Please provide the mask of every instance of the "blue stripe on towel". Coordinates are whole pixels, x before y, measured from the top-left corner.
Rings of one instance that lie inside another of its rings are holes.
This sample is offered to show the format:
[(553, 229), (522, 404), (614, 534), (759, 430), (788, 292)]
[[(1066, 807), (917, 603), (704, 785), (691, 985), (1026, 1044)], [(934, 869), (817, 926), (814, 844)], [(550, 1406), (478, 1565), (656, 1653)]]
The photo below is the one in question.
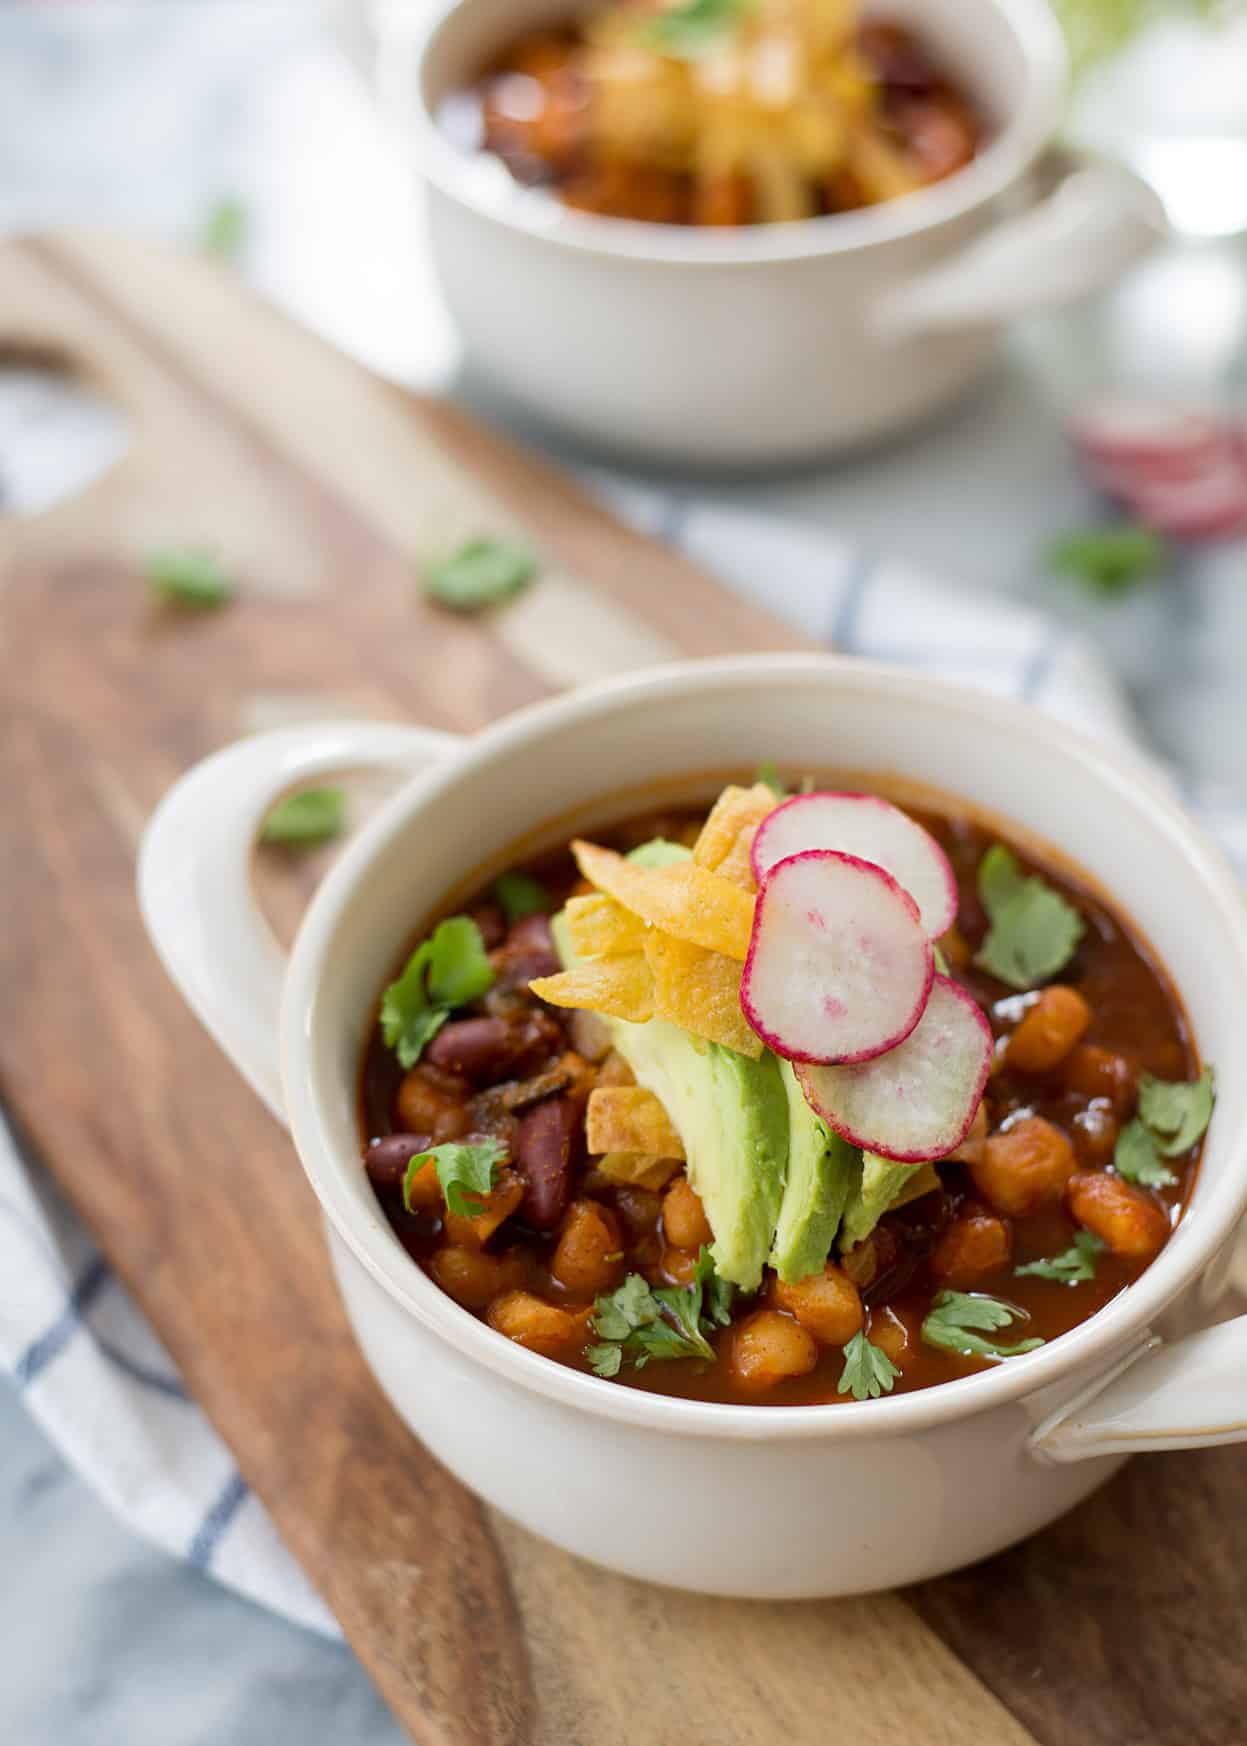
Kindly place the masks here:
[(249, 1494), (249, 1488), (241, 1473), (235, 1471), (211, 1507), (206, 1513), (190, 1544), (187, 1556), (192, 1566), (202, 1571), (208, 1569), (221, 1540)]
[(869, 584), (878, 569), (878, 559), (872, 554), (862, 554), (854, 563), (844, 592), (836, 608), (827, 640), (834, 649), (841, 653), (857, 653), (857, 623)]
[(97, 1254), (88, 1266), (73, 1289), (65, 1309), (53, 1324), (30, 1344), (19, 1358), (15, 1367), (15, 1377), (19, 1387), (26, 1387), (36, 1379), (65, 1347), (81, 1323), (83, 1314), (111, 1277), (111, 1270), (103, 1257)]
[(153, 1369), (132, 1358), (122, 1350), (96, 1336), (95, 1343), (98, 1350), (112, 1365), (128, 1378), (153, 1391), (188, 1404), (191, 1399), (189, 1392), (178, 1378)]

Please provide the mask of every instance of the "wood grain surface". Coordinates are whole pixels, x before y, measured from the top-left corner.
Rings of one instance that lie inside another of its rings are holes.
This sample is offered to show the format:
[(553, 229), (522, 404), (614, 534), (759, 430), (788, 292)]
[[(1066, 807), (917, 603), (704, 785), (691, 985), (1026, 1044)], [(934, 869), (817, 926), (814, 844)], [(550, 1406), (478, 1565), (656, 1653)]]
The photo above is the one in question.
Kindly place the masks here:
[[(1233, 1746), (1247, 1738), (1247, 1629), (1237, 1595), (1247, 1558), (1243, 1455), (1230, 1450), (1139, 1461), (1068, 1521), (1015, 1552), (902, 1597), (783, 1606), (706, 1601), (616, 1579), (549, 1549), (472, 1501), (402, 1428), (362, 1366), (331, 1283), (315, 1205), (288, 1142), (182, 1007), (145, 944), (133, 897), (134, 846), (149, 809), (182, 768), (243, 731), (332, 710), (467, 729), (574, 678), (675, 655), (793, 646), (795, 639), (669, 553), (622, 529), (565, 483), (448, 410), (383, 385), (253, 299), (222, 269), (117, 237), (73, 236), (11, 243), (0, 249), (0, 343), (61, 358), (119, 401), (133, 426), (127, 458), (74, 501), (30, 522), (0, 522), (0, 761), (9, 821), (0, 838), (0, 883), (10, 924), (0, 930), (0, 1085), (10, 1109), (85, 1216), (413, 1740), (432, 1746), (802, 1746), (843, 1738), (869, 1746)], [(547, 575), (532, 593), (482, 623), (449, 618), (422, 603), (412, 581), (421, 557), (464, 534), (521, 527), (542, 552)], [(164, 541), (212, 543), (242, 580), (230, 609), (189, 619), (151, 606), (140, 579), (143, 553)], [(271, 910), (288, 928), (322, 857), (294, 864), (268, 852), (261, 865)]]

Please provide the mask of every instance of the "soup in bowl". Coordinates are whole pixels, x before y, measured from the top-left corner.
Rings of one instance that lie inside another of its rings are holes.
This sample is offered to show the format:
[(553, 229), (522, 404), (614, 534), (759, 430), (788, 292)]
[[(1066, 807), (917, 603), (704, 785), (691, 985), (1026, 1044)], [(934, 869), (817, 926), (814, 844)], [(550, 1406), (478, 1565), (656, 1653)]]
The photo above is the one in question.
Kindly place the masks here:
[[(449, 1468), (493, 1505), (566, 1548), (633, 1575), (716, 1593), (778, 1597), (846, 1593), (915, 1580), (986, 1555), (1051, 1520), (1102, 1481), (1129, 1451), (1241, 1438), (1243, 1327), (1209, 1321), (1247, 1194), (1242, 1137), (1247, 921), (1229, 870), (1133, 754), (1100, 748), (1029, 710), (924, 678), (822, 656), (765, 656), (668, 667), (536, 706), (463, 743), (417, 729), (339, 723), (263, 737), (220, 754), (179, 783), (151, 823), (140, 868), (144, 914), (172, 975), (260, 1093), (286, 1121), (322, 1209), (343, 1301), (365, 1356), (401, 1415)], [(407, 773), (399, 792), (347, 847), (314, 900), (286, 967), (247, 896), (249, 844), (275, 794), (360, 763)]]

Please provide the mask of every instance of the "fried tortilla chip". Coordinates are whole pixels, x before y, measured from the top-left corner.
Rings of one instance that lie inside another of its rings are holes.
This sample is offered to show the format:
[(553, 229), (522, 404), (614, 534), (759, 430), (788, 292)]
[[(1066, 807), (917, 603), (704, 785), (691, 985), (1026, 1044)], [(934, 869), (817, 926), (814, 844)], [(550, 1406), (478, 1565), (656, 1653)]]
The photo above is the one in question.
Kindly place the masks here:
[(590, 1094), (586, 1110), (586, 1139), (588, 1152), (594, 1155), (615, 1152), (648, 1153), (653, 1157), (683, 1160), (685, 1156), (683, 1144), (662, 1103), (654, 1093), (640, 1086), (596, 1087)]
[(572, 897), (567, 902), (565, 912), (569, 937), (578, 957), (617, 957), (641, 952), (647, 930), (644, 922), (627, 910), (613, 898), (597, 891), (589, 895)]
[(654, 978), (654, 1012), (692, 1034), (757, 1060), (763, 1052), (763, 1041), (748, 1024), (740, 1005), (741, 964), (732, 959), (668, 935), (650, 933), (646, 943), (646, 953)]
[(736, 851), (742, 832), (754, 830), (779, 803), (776, 793), (766, 784), (759, 783), (747, 789), (735, 785), (725, 788), (706, 819), (693, 850), (693, 862), (710, 870), (722, 870), (723, 863)]
[(619, 1184), (656, 1191), (662, 1189), (682, 1168), (681, 1160), (657, 1158), (644, 1153), (610, 1152), (596, 1160), (595, 1168), (610, 1180)]
[(743, 827), (730, 851), (715, 870), (719, 877), (727, 879), (748, 893), (755, 894), (757, 889), (752, 864), (751, 852), (758, 825), (748, 825)]
[(658, 930), (742, 962), (747, 954), (755, 900), (738, 886), (692, 861), (659, 869), (646, 869), (607, 849), (579, 840), (571, 844), (579, 869), (591, 883)]
[(653, 1016), (653, 978), (645, 957), (636, 953), (625, 957), (586, 961), (556, 975), (531, 981), (528, 987), (540, 998), (555, 1006), (595, 1011), (636, 1023), (643, 1023)]

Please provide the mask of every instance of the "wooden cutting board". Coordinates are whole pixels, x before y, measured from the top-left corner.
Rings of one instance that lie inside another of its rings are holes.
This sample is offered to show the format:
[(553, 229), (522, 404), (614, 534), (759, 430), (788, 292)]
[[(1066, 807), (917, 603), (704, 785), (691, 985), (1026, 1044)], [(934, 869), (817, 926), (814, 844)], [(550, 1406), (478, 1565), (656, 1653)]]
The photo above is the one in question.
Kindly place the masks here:
[[(0, 768), (3, 778), (0, 1082), (11, 1111), (82, 1212), (414, 1741), (433, 1746), (817, 1746), (843, 1738), (861, 1746), (1230, 1746), (1247, 1738), (1247, 1512), (1240, 1505), (1247, 1455), (1233, 1449), (1139, 1460), (1075, 1515), (1018, 1551), (902, 1596), (784, 1606), (706, 1601), (616, 1579), (549, 1549), (470, 1499), (405, 1432), (370, 1379), (348, 1333), (330, 1278), (315, 1205), (286, 1139), (183, 1009), (145, 942), (132, 896), (135, 843), (146, 814), (173, 777), (207, 752), (252, 727), (333, 710), (467, 729), (576, 677), (673, 655), (793, 646), (793, 637), (665, 551), (617, 525), (560, 479), (444, 407), (387, 387), (247, 295), (226, 270), (130, 240), (75, 234), (0, 248), (0, 343), (77, 369), (126, 409), (134, 439), (126, 459), (78, 498), (37, 520), (0, 522)], [(452, 619), (423, 605), (412, 584), (419, 557), (456, 536), (521, 526), (546, 558), (547, 576), (529, 596), (484, 622)], [(139, 573), (143, 553), (163, 542), (215, 544), (242, 581), (238, 603), (218, 614), (175, 618), (150, 606)], [(270, 909), (288, 929), (318, 866), (262, 863)]]

